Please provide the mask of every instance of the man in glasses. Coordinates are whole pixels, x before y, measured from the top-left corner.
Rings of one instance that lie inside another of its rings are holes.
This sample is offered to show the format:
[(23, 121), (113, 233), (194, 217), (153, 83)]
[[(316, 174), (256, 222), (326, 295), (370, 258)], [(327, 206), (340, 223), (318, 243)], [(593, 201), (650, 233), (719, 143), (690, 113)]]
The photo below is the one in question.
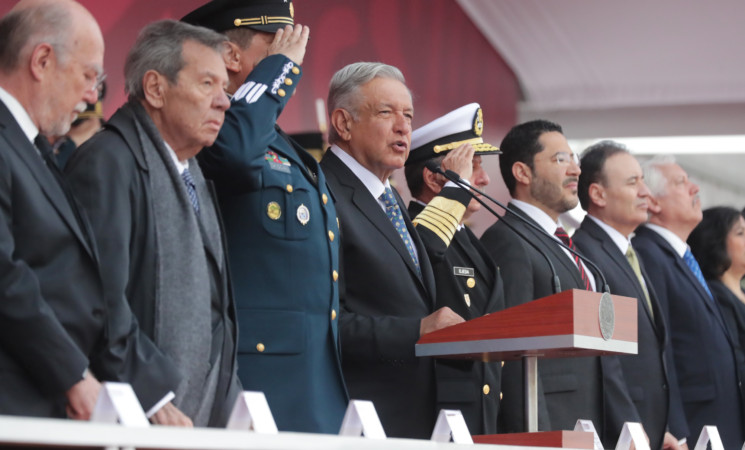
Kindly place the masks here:
[[(561, 284), (561, 289), (594, 289), (593, 275), (581, 260), (560, 246), (559, 241), (571, 247), (573, 243), (559, 223), (559, 215), (574, 208), (578, 202), (578, 179), (581, 172), (577, 156), (571, 151), (560, 125), (544, 120), (534, 120), (513, 127), (501, 143), (500, 169), (507, 188), (513, 198), (509, 205), (511, 211), (546, 232), (542, 233), (508, 214), (487, 230), (481, 240), (500, 269), (504, 282), (506, 307), (511, 307), (554, 294), (552, 271), (545, 259), (550, 259)], [(578, 419), (591, 419), (605, 447), (614, 445), (625, 421), (638, 421), (638, 415), (632, 403), (616, 356), (574, 358), (542, 359), (537, 367), (542, 394), (539, 398), (539, 430), (572, 430)], [(505, 363), (502, 380), (503, 402), (500, 408), (500, 432), (524, 432), (523, 379), (521, 361)], [(532, 243), (530, 243), (504, 224), (506, 220)]]

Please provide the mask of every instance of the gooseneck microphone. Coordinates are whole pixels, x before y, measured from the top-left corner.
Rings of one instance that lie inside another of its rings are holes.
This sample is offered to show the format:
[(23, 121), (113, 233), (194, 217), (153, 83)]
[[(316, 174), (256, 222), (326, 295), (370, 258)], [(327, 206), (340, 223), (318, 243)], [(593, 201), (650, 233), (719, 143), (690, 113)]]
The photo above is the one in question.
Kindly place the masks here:
[(425, 167), (434, 173), (441, 174), (455, 183), (457, 187), (464, 190), (487, 210), (497, 218), (504, 221), (503, 223), (537, 251), (546, 260), (552, 274), (552, 285), (555, 294), (561, 292), (561, 286), (559, 277), (551, 260), (545, 252), (519, 230), (514, 227), (510, 222), (506, 220), (495, 211), (480, 198), (470, 191), (473, 189), (469, 183), (464, 182), (457, 173), (447, 170), (453, 178), (441, 170), (440, 166), (434, 161), (430, 160), (425, 163)]
[[(602, 291), (610, 294), (610, 288), (604, 275), (596, 264), (575, 250), (561, 242), (555, 239), (541, 227), (527, 220), (507, 207), (507, 206), (480, 190), (472, 186), (464, 180), (455, 172), (451, 170), (442, 170), (439, 164), (431, 160), (424, 164), (426, 168), (435, 173), (441, 174), (458, 185), (458, 187), (467, 191), (471, 197), (475, 199), (491, 213), (501, 220), (505, 220), (506, 216), (501, 216), (494, 211), (483, 202), (474, 192), (488, 199), (510, 214), (540, 233), (551, 238), (559, 245), (578, 257), (598, 274), (602, 281)], [(538, 251), (549, 263), (554, 281), (554, 287), (556, 293), (560, 292), (558, 276), (547, 255), (540, 249), (529, 239), (524, 235), (519, 232), (506, 220), (504, 223)]]

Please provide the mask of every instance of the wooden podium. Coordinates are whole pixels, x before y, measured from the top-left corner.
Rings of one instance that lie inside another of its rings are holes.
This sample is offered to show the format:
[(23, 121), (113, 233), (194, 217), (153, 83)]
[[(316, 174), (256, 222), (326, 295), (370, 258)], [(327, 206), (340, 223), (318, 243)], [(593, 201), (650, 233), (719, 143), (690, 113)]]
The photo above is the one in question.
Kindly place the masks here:
[[(569, 290), (423, 335), (416, 345), (416, 355), (452, 359), (468, 359), (487, 361), (523, 360), (525, 381), (525, 425), (529, 433), (519, 433), (525, 436), (524, 445), (541, 445), (537, 439), (564, 440), (567, 432), (563, 431), (544, 433), (537, 433), (537, 358), (577, 357), (637, 353), (637, 299), (576, 289)], [(492, 435), (488, 441), (495, 443), (502, 437), (506, 438), (511, 435)], [(529, 437), (534, 432), (534, 440)]]

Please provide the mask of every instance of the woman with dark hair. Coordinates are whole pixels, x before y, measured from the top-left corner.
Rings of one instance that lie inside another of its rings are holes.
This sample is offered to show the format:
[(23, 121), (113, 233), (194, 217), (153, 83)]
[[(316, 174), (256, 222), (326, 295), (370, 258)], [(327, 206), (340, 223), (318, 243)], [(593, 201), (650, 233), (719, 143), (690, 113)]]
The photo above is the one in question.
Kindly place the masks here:
[(741, 349), (745, 349), (745, 294), (740, 283), (745, 273), (745, 220), (741, 212), (731, 207), (713, 207), (704, 211), (702, 220), (690, 235), (687, 242), (699, 263), (704, 277), (707, 281), (712, 294), (718, 303), (727, 326), (732, 334), (737, 340)]

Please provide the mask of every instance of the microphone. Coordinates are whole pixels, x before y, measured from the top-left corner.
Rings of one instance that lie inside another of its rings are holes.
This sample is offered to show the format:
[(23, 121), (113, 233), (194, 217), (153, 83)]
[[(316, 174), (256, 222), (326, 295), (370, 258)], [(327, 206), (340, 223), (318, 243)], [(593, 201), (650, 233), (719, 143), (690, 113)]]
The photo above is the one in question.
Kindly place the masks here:
[[(482, 200), (472, 192), (470, 184), (463, 181), (457, 173), (449, 170), (443, 172), (437, 161), (429, 160), (425, 163), (425, 167), (432, 172), (440, 174), (456, 183), (458, 188), (465, 190), (465, 192), (483, 206), (489, 212), (499, 219), (503, 220), (503, 223), (539, 253), (546, 261), (550, 269), (552, 276), (552, 285), (555, 294), (561, 292), (560, 280), (556, 271), (555, 267), (547, 254), (528, 237), (502, 216), (501, 216)], [(446, 173), (449, 173), (453, 178), (449, 177)], [(520, 220), (525, 220), (521, 217), (517, 216)]]
[[(480, 190), (472, 186), (460, 177), (456, 172), (449, 170), (443, 171), (439, 165), (434, 161), (430, 160), (425, 165), (429, 170), (435, 173), (439, 173), (455, 183), (461, 188), (467, 190), (471, 196), (485, 206), (484, 202), (479, 199), (473, 192), (480, 194), (494, 203), (521, 221), (544, 235), (553, 238), (541, 227), (527, 220), (523, 217), (511, 210), (507, 206)], [(578, 257), (598, 274), (602, 281), (602, 291), (610, 294), (610, 288), (604, 275), (596, 264), (575, 250), (566, 245), (562, 242), (556, 240), (556, 243)], [(489, 208), (485, 207), (494, 215), (504, 220), (505, 216), (500, 216)], [(531, 241), (524, 236), (517, 233), (535, 248), (537, 248)], [(552, 276), (559, 278), (552, 266)], [(516, 231), (512, 226), (505, 222), (511, 230)], [(547, 260), (547, 255), (543, 255)]]

